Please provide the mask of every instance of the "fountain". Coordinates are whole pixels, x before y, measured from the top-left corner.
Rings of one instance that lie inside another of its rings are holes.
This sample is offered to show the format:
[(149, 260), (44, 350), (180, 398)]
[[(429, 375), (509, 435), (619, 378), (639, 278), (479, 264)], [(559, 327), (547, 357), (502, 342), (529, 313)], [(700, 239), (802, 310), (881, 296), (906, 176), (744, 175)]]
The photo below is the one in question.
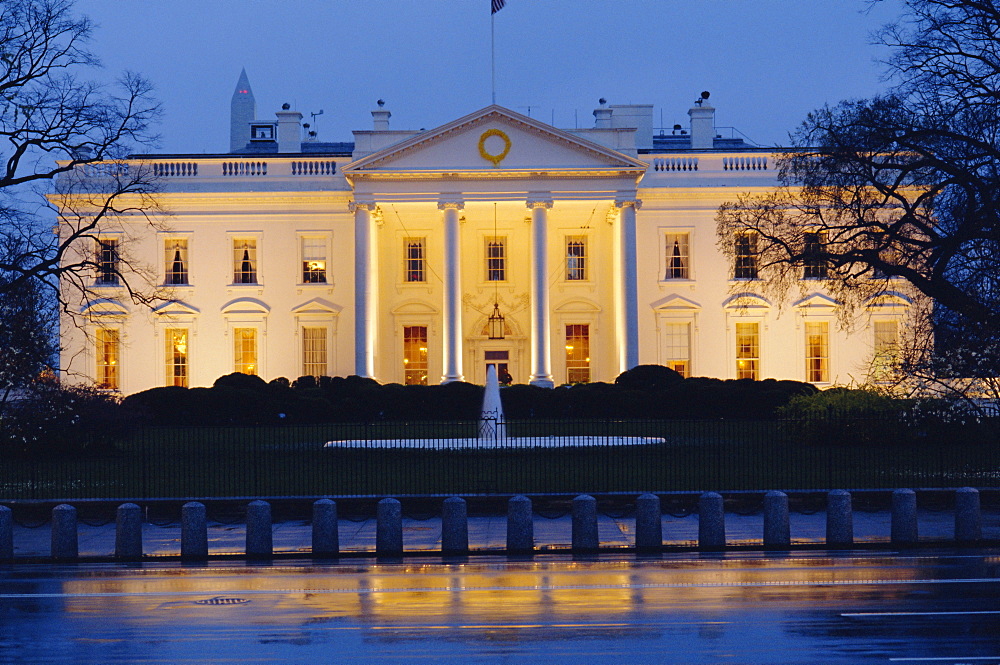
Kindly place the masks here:
[(447, 450), (470, 449), (484, 449), (535, 448), (640, 445), (665, 443), (666, 439), (658, 437), (574, 435), (530, 436), (522, 437), (508, 436), (506, 428), (496, 367), (491, 364), (488, 368), (482, 408), (479, 421), (477, 437), (451, 438), (362, 439), (338, 440), (325, 442), (326, 448), (413, 448)]

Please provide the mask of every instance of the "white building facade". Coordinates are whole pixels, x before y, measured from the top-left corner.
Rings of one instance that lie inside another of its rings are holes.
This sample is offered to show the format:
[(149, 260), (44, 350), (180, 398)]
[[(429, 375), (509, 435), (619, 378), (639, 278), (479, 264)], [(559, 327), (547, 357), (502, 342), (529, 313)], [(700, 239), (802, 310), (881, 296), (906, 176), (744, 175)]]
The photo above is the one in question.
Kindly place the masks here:
[[(295, 110), (283, 109), (274, 121), (258, 121), (245, 74), (234, 92), (231, 154), (142, 156), (162, 180), (161, 205), (171, 213), (164, 228), (153, 229), (139, 216), (132, 228), (111, 230), (93, 242), (98, 267), (90, 295), (78, 305), (84, 326), (63, 325), (64, 375), (128, 394), (160, 385), (205, 386), (234, 370), (269, 378), (354, 374), (397, 383), (484, 382), (487, 365), (494, 364), (515, 382), (543, 385), (610, 380), (637, 364), (664, 364), (688, 376), (795, 379), (825, 386), (863, 381), (901, 336), (911, 300), (895, 292), (876, 297), (848, 330), (841, 326), (838, 303), (822, 291), (817, 275), (804, 272), (802, 295), (787, 303), (772, 302), (757, 279), (753, 238), (732, 239), (741, 249), (735, 263), (718, 249), (715, 216), (719, 205), (742, 192), (764, 192), (776, 185), (773, 152), (716, 136), (713, 110), (704, 99), (690, 110), (690, 127), (654, 134), (651, 106), (603, 106), (595, 111), (594, 128), (563, 130), (495, 105), (427, 131), (390, 130), (388, 109), (374, 110), (372, 130), (356, 131), (353, 144), (319, 143)], [(166, 297), (151, 308), (133, 305), (111, 271), (126, 245), (134, 263), (146, 265)]]

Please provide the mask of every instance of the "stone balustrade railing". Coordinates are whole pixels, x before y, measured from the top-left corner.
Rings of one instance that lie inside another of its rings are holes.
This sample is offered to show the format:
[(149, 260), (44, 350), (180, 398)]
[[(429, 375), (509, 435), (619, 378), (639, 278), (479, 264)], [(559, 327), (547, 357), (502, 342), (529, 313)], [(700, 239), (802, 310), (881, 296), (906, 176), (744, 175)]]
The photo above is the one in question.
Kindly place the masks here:
[(698, 170), (699, 160), (697, 157), (672, 157), (670, 158), (654, 158), (652, 165), (654, 171), (661, 172), (686, 172)]
[[(519, 494), (507, 501), (506, 554), (527, 555), (539, 550), (533, 531), (534, 510), (531, 498)], [(396, 558), (405, 555), (401, 502), (387, 497), (377, 503), (375, 556), (382, 558)], [(664, 549), (661, 498), (649, 493), (639, 496), (635, 502), (634, 551), (656, 552)], [(723, 496), (712, 491), (698, 497), (698, 549), (705, 551), (721, 551), (727, 547)], [(772, 491), (763, 495), (763, 549), (786, 550), (792, 547), (789, 519), (789, 497), (784, 492)], [(209, 555), (205, 503), (190, 500), (181, 507), (180, 558), (187, 560), (205, 560)], [(311, 556), (325, 558), (340, 556), (336, 501), (321, 498), (312, 504), (311, 535)], [(851, 493), (836, 489), (826, 495), (826, 547), (847, 548), (855, 546)], [(466, 501), (458, 496), (443, 500), (441, 515), (441, 555), (470, 555)], [(590, 495), (579, 495), (571, 501), (572, 553), (599, 552), (597, 499)], [(982, 540), (982, 522), (979, 491), (971, 487), (954, 491), (954, 543), (971, 545)], [(246, 506), (246, 543), (244, 553), (247, 558), (271, 558), (273, 551), (271, 504), (257, 499)], [(890, 545), (897, 548), (916, 545), (918, 538), (916, 492), (907, 488), (892, 492)], [(122, 560), (139, 560), (143, 555), (141, 507), (129, 502), (117, 507), (114, 558)], [(51, 559), (62, 561), (78, 559), (77, 508), (61, 503), (51, 511)], [(10, 508), (0, 505), (0, 561), (14, 561), (13, 515)]]
[(198, 164), (195, 162), (151, 162), (151, 168), (154, 176), (159, 177), (194, 177), (198, 175)]
[(264, 161), (231, 161), (222, 163), (222, 176), (266, 176), (268, 171), (268, 162)]

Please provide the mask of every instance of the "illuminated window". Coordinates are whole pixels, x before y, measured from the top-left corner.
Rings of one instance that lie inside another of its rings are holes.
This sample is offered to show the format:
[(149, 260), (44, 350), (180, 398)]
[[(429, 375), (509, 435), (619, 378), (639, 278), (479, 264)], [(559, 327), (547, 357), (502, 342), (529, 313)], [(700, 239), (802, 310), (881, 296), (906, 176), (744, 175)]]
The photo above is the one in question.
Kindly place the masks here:
[(735, 238), (734, 267), (734, 279), (757, 279), (758, 275), (757, 256), (757, 235), (753, 232), (742, 232), (737, 234)]
[(689, 263), (690, 259), (689, 252), (689, 233), (666, 233), (665, 251), (666, 265), (665, 279), (690, 279)]
[(427, 385), (428, 374), (427, 351), (428, 345), (427, 326), (404, 326), (404, 333), (403, 349), (404, 385)]
[(327, 275), (326, 240), (321, 237), (302, 237), (301, 241), (302, 261), (302, 283), (327, 283)]
[(118, 330), (102, 328), (96, 331), (97, 383), (98, 388), (109, 390), (118, 390), (120, 386), (120, 338)]
[(233, 328), (234, 344), (234, 371), (251, 375), (257, 375), (259, 370), (257, 354), (257, 328)]
[(690, 377), (690, 323), (669, 323), (664, 325), (665, 343), (665, 365), (677, 372), (683, 377)]
[(900, 346), (898, 321), (893, 320), (875, 321), (873, 325), (874, 335), (874, 354), (872, 366), (872, 380), (878, 382), (884, 382), (892, 379), (899, 360)]
[(95, 282), (100, 285), (119, 285), (119, 253), (118, 240), (115, 238), (101, 238), (96, 241), (96, 253), (95, 260), (97, 269)]
[(587, 240), (586, 236), (568, 236), (566, 239), (566, 280), (571, 281), (582, 281), (588, 279), (587, 268), (588, 257), (587, 254)]
[(170, 285), (185, 285), (189, 283), (188, 268), (188, 242), (185, 238), (167, 239), (164, 246), (165, 270), (164, 283)]
[(588, 383), (590, 379), (589, 324), (572, 324), (566, 326), (566, 342), (565, 346), (566, 354), (567, 383)]
[(302, 327), (303, 351), (303, 375), (310, 376), (327, 376), (327, 329), (323, 327)]
[(408, 238), (404, 241), (405, 251), (405, 257), (404, 278), (406, 282), (426, 282), (425, 243), (425, 238)]
[(827, 239), (827, 234), (824, 230), (823, 232), (808, 232), (804, 234), (804, 240), (803, 253), (805, 256), (803, 263), (804, 268), (803, 277), (806, 279), (821, 279), (827, 277), (827, 261), (820, 256), (825, 250)]
[(502, 237), (488, 237), (486, 240), (486, 281), (506, 281), (506, 238)]
[(750, 323), (735, 323), (736, 337), (736, 379), (759, 379), (760, 352), (759, 323), (754, 322)]
[(165, 332), (166, 353), (165, 357), (166, 363), (166, 385), (188, 387), (188, 330), (181, 328), (167, 328)]
[(257, 284), (257, 244), (255, 238), (237, 238), (233, 240), (234, 284)]
[(805, 324), (806, 362), (806, 381), (814, 383), (825, 383), (829, 381), (829, 326), (827, 322), (810, 322)]

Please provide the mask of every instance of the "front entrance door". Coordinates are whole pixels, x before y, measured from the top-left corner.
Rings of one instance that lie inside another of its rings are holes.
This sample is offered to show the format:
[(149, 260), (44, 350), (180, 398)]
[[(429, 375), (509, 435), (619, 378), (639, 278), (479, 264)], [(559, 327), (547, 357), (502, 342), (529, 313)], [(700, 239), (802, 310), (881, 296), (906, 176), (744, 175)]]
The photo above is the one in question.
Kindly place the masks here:
[(510, 371), (509, 358), (509, 351), (505, 350), (488, 350), (484, 352), (485, 356), (485, 363), (487, 370), (490, 365), (496, 366), (497, 375), (500, 385), (508, 385), (514, 381)]

